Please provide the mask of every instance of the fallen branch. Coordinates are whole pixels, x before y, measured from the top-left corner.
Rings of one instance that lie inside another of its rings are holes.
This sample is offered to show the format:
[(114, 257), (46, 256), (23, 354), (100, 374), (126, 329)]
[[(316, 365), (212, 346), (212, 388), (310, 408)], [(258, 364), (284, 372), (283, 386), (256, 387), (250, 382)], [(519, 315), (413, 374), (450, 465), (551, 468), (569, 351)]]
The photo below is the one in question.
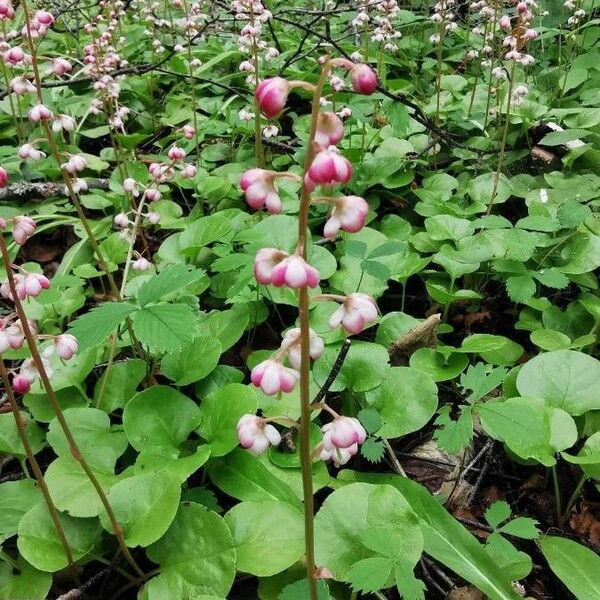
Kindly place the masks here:
[[(49, 182), (34, 183), (28, 182), (19, 182), (0, 190), (0, 203), (12, 203), (23, 204), (30, 201), (39, 202), (49, 198), (67, 198), (70, 194), (66, 187), (63, 183)], [(109, 190), (109, 181), (106, 179), (87, 179), (86, 181), (89, 189)]]
[(438, 313), (432, 315), (411, 329), (389, 346), (388, 350), (391, 365), (400, 365), (405, 364), (412, 353), (421, 348), (434, 346), (437, 340), (436, 330), (441, 320), (441, 315)]

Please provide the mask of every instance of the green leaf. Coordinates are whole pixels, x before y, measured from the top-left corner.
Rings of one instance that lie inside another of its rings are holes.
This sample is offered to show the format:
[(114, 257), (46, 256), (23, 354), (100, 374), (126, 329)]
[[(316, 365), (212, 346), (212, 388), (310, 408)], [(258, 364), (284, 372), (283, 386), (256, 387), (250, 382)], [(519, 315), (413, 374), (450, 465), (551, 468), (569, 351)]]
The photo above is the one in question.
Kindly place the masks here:
[(517, 517), (501, 527), (498, 531), (505, 534), (525, 539), (536, 539), (541, 534), (537, 526), (538, 522), (533, 519), (525, 517)]
[(472, 411), (471, 407), (464, 406), (460, 408), (458, 419), (454, 420), (450, 417), (451, 406), (447, 405), (440, 409), (435, 424), (438, 428), (434, 434), (434, 439), (437, 441), (440, 448), (449, 454), (453, 454), (466, 448), (473, 438), (473, 428)]
[(211, 312), (206, 318), (202, 320), (200, 326), (202, 331), (211, 335), (220, 342), (223, 352), (233, 346), (240, 339), (248, 325), (250, 313), (246, 305), (239, 304), (228, 310), (220, 310)]
[(521, 276), (511, 276), (506, 279), (506, 288), (508, 296), (512, 301), (520, 303), (525, 302), (534, 296), (536, 289), (534, 278), (526, 275)]
[(477, 587), (492, 600), (518, 600), (522, 597), (513, 590), (511, 581), (487, 554), (475, 537), (448, 513), (434, 496), (425, 488), (407, 478), (394, 475), (368, 474), (342, 471), (338, 479), (349, 482), (359, 480), (379, 484), (383, 483), (393, 485), (402, 494), (419, 518), (419, 525), (424, 537), (425, 552), (451, 569), (461, 577)]
[[(348, 389), (355, 392), (363, 392), (373, 388), (381, 383), (390, 367), (388, 363), (389, 358), (386, 348), (377, 344), (367, 342), (357, 341), (352, 344), (340, 371), (330, 389), (333, 392)], [(329, 374), (337, 358), (341, 346), (336, 344), (326, 348), (322, 356), (315, 364), (313, 368), (313, 376), (318, 385), (322, 386)]]
[(373, 437), (368, 437), (365, 441), (360, 447), (361, 455), (367, 460), (372, 463), (376, 463), (380, 462), (383, 457), (385, 453), (385, 446), (383, 441), (374, 439)]
[(559, 350), (537, 355), (520, 368), (516, 384), (520, 395), (543, 399), (550, 405), (561, 408), (573, 416), (578, 416), (590, 410), (600, 409), (600, 361), (584, 353), (567, 350)]
[(426, 591), (427, 589), (423, 581), (414, 577), (414, 572), (413, 574), (411, 565), (406, 566), (402, 561), (396, 565), (394, 572), (395, 582), (398, 590), (402, 596), (403, 600), (424, 600)]
[(222, 350), (220, 342), (212, 336), (204, 334), (194, 338), (190, 343), (176, 350), (165, 355), (161, 362), (161, 369), (164, 375), (180, 386), (191, 384), (207, 376), (217, 366)]
[(368, 433), (375, 433), (382, 426), (382, 422), (381, 417), (377, 410), (370, 408), (364, 408), (359, 411), (357, 416), (362, 425), (364, 426)]
[(349, 570), (346, 576), (346, 580), (354, 590), (364, 593), (368, 593), (377, 591), (385, 587), (394, 566), (394, 561), (389, 558), (379, 556), (368, 558), (356, 562)]
[(299, 560), (304, 553), (304, 523), (303, 516), (288, 504), (280, 501), (265, 501), (263, 502), (243, 502), (233, 507), (225, 516), (225, 521), (231, 530), (236, 548), (238, 570), (261, 577), (271, 576), (285, 570)]
[(146, 448), (153, 449), (160, 446), (165, 446), (178, 449), (180, 445), (198, 425), (200, 416), (198, 406), (186, 396), (167, 386), (153, 386), (135, 395), (126, 406), (123, 412), (123, 426), (128, 439), (132, 446), (139, 451)]
[(192, 286), (202, 279), (206, 277), (205, 271), (199, 269), (195, 269), (188, 265), (180, 263), (166, 266), (161, 272), (153, 276), (142, 285), (138, 291), (137, 296), (139, 303), (143, 307), (151, 303), (159, 301), (165, 296), (173, 294), (180, 291), (182, 292), (188, 287)]
[[(553, 146), (566, 145), (567, 143), (580, 138), (586, 137), (591, 134), (589, 131), (582, 129), (568, 129), (570, 130), (558, 131), (553, 131), (547, 134), (541, 139), (539, 143), (546, 146)], [(587, 70), (578, 69), (575, 71), (582, 71), (585, 80), (587, 77)], [(570, 72), (567, 77), (568, 78), (573, 72)]]
[(24, 479), (17, 481), (7, 481), (0, 484), (0, 543), (16, 534), (19, 522), (23, 515), (42, 499), (39, 491), (33, 479)]
[[(36, 568), (42, 571), (53, 572), (61, 570), (68, 565), (67, 559), (50, 514), (45, 503), (41, 502), (34, 506), (24, 515), (19, 523), (17, 545), (20, 552), (27, 561)], [(78, 560), (88, 554), (100, 539), (100, 527), (97, 519), (78, 519), (59, 513), (58, 517), (63, 528), (67, 542), (71, 550), (74, 560)]]
[(257, 394), (253, 389), (247, 386), (233, 383), (225, 386), (203, 399), (200, 407), (199, 424), (198, 432), (211, 446), (212, 457), (221, 456), (229, 452), (239, 444), (236, 433), (236, 426), (241, 416), (245, 414), (254, 414), (258, 406)]
[(474, 365), (470, 365), (466, 372), (461, 375), (460, 380), (460, 384), (465, 391), (468, 390), (472, 393), (467, 397), (467, 401), (472, 405), (501, 385), (507, 374), (507, 370), (499, 367), (495, 368), (483, 363), (478, 363)]
[[(121, 431), (116, 431), (111, 428), (109, 415), (98, 409), (85, 407), (66, 409), (63, 414), (82, 455), (94, 471), (112, 474), (117, 460), (125, 451), (128, 445), (126, 435)], [(59, 457), (72, 457), (70, 446), (56, 417), (50, 422), (47, 439), (55, 452)]]
[(79, 351), (83, 350), (101, 345), (125, 320), (125, 318), (136, 310), (136, 306), (126, 303), (108, 302), (94, 308), (76, 319), (70, 326), (69, 333), (73, 335), (77, 338), (79, 345)]
[(119, 408), (123, 408), (133, 395), (146, 374), (146, 362), (140, 359), (129, 359), (124, 361), (114, 362), (110, 368), (107, 368), (98, 380), (94, 388), (94, 398), (97, 407), (109, 413)]
[(141, 342), (149, 346), (152, 351), (162, 352), (178, 349), (187, 342), (191, 342), (195, 335), (197, 327), (197, 321), (191, 308), (183, 304), (176, 304), (161, 303), (147, 306), (137, 311), (133, 317), (133, 330)]
[[(315, 518), (315, 542), (316, 564), (327, 567), (338, 580), (345, 580), (355, 562), (374, 556), (372, 551), (360, 541), (361, 535), (368, 529), (380, 527), (385, 523), (389, 530), (390, 535), (396, 532), (402, 533), (406, 527), (418, 528), (416, 517), (401, 494), (391, 486), (384, 485), (378, 486), (361, 483), (355, 483), (338, 489), (328, 496)], [(416, 546), (413, 550), (420, 554), (420, 550)]]
[(579, 600), (600, 600), (600, 557), (589, 549), (573, 541), (559, 537), (547, 536), (541, 540), (541, 549), (552, 570), (574, 595)]
[(379, 386), (366, 392), (365, 396), (366, 402), (378, 412), (383, 422), (382, 427), (377, 432), (380, 437), (387, 438), (396, 438), (418, 430), (430, 420), (437, 408), (437, 387), (433, 380), (426, 374), (416, 369), (409, 367), (393, 367), (388, 370), (384, 380)]
[(172, 523), (163, 537), (147, 549), (148, 558), (161, 566), (161, 573), (157, 579), (180, 577), (188, 584), (197, 588), (196, 593), (226, 598), (233, 583), (235, 575), (236, 557), (235, 544), (230, 531), (222, 517), (200, 505), (195, 503), (182, 503)]
[(13, 569), (9, 563), (5, 562), (0, 562), (0, 597), (4, 600), (35, 600), (48, 597), (48, 593), (52, 585), (52, 575), (38, 570), (21, 557), (19, 556), (17, 560), (17, 569)]
[[(494, 188), (494, 182), (496, 175), (494, 172), (488, 172), (469, 180), (467, 187), (467, 192), (474, 202), (480, 203), (486, 205), (490, 202)], [(510, 197), (512, 190), (510, 182), (506, 176), (501, 174), (496, 188), (496, 193), (494, 199), (494, 204), (499, 204), (504, 202)]]
[(474, 334), (464, 338), (459, 351), (471, 353), (477, 353), (487, 362), (496, 365), (513, 365), (520, 357), (524, 351), (523, 347), (515, 342), (504, 336), (487, 334)]
[[(177, 513), (181, 490), (179, 479), (164, 473), (146, 473), (148, 474), (135, 475), (118, 482), (109, 489), (107, 496), (115, 514), (116, 519), (123, 531), (124, 540), (128, 547), (147, 546), (160, 539), (165, 533)], [(113, 531), (112, 525), (105, 511), (101, 511), (100, 520), (105, 530), (109, 532)]]
[(496, 528), (510, 517), (511, 511), (510, 505), (505, 501), (495, 501), (491, 506), (487, 508), (484, 515), (486, 520), (491, 527), (495, 529)]
[(183, 231), (180, 240), (180, 245), (183, 250), (197, 250), (227, 236), (232, 228), (230, 219), (224, 215), (217, 213), (196, 220)]
[(212, 461), (208, 466), (208, 473), (213, 483), (227, 494), (239, 500), (246, 501), (255, 501), (276, 500), (285, 502), (300, 512), (302, 505), (298, 497), (288, 485), (280, 479), (259, 460), (249, 453), (240, 448), (236, 448), (224, 457)]
[(432, 348), (420, 348), (411, 355), (409, 361), (410, 367), (418, 370), (428, 375), (436, 382), (453, 379), (461, 373), (467, 366), (469, 361), (466, 355), (455, 352), (446, 357), (441, 353)]
[(210, 456), (210, 447), (207, 445), (200, 445), (194, 453), (185, 455), (180, 457), (178, 451), (173, 448), (162, 446), (154, 448), (142, 450), (138, 455), (135, 464), (126, 469), (123, 474), (125, 476), (130, 476), (134, 474), (155, 473), (164, 473), (177, 478), (182, 485), (186, 480), (206, 463)]
[[(282, 592), (278, 595), (277, 600), (306, 600), (309, 596), (309, 586), (307, 578), (288, 585), (283, 588)], [(322, 579), (317, 581), (317, 588), (318, 600), (330, 600), (331, 596), (326, 582)]]
[[(22, 445), (12, 412), (0, 413), (0, 453), (12, 454), (18, 456), (25, 457), (26, 453)], [(40, 450), (44, 447), (44, 435), (42, 430), (26, 411), (21, 411), (20, 416), (25, 425), (25, 433), (35, 455)]]
[(387, 348), (394, 342), (398, 340), (422, 321), (402, 312), (390, 312), (383, 316), (379, 324), (376, 335), (376, 342)]

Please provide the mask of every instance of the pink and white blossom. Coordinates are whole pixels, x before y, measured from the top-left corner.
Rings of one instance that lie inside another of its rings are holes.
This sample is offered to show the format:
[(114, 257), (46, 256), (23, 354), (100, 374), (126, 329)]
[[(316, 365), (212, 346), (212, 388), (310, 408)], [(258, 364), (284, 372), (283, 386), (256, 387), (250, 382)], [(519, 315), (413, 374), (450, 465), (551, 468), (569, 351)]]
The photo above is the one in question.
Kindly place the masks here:
[(268, 423), (264, 419), (254, 415), (246, 414), (239, 419), (236, 430), (238, 439), (241, 446), (256, 456), (263, 454), (271, 445), (276, 446), (281, 442), (281, 436), (275, 427)]
[(284, 78), (278, 77), (273, 77), (261, 81), (257, 87), (255, 94), (262, 113), (268, 118), (272, 119), (278, 116), (283, 110), (286, 104), (289, 92), (289, 87), (288, 83)]
[(378, 313), (376, 304), (372, 297), (366, 294), (357, 292), (347, 296), (329, 319), (329, 326), (333, 329), (341, 324), (344, 329), (352, 334), (357, 334), (363, 331), (368, 324), (376, 321)]
[(265, 394), (270, 396), (282, 392), (291, 392), (295, 386), (296, 382), (299, 378), (299, 374), (296, 370), (284, 366), (279, 360), (272, 358), (264, 361), (255, 366), (252, 370), (251, 375), (251, 380), (254, 385), (262, 390)]
[(258, 283), (265, 285), (267, 285), (271, 283), (273, 271), (277, 264), (290, 255), (276, 248), (262, 248), (256, 253), (254, 264), (254, 275)]
[(62, 334), (53, 339), (54, 351), (58, 357), (64, 360), (69, 360), (77, 353), (78, 347), (78, 342), (76, 337), (70, 334)]
[(17, 216), (13, 218), (13, 225), (12, 236), (17, 244), (22, 245), (32, 236), (36, 228), (36, 223), (31, 217), (23, 216)]
[(334, 239), (338, 233), (340, 229), (350, 233), (355, 233), (361, 230), (364, 226), (369, 208), (368, 204), (362, 197), (356, 196), (344, 196), (342, 197), (333, 199), (333, 207), (324, 228), (324, 236), (329, 239)]
[(255, 168), (249, 170), (244, 173), (240, 181), (240, 187), (244, 191), (246, 200), (250, 207), (257, 210), (266, 207), (269, 213), (274, 214), (280, 213), (282, 208), (282, 203), (275, 185), (276, 172), (263, 169)]
[(323, 150), (316, 155), (309, 168), (306, 177), (306, 183), (310, 189), (314, 187), (316, 183), (325, 186), (332, 186), (338, 184), (344, 184), (350, 181), (352, 174), (352, 164), (336, 150), (332, 145), (327, 150)]
[[(301, 362), (301, 332), (300, 328), (291, 328), (284, 335), (281, 345), (281, 349), (286, 355), (291, 366), (296, 370), (300, 370)], [(324, 349), (324, 340), (311, 328), (309, 328), (309, 354), (311, 359), (316, 360), (322, 356)]]
[(317, 120), (317, 125), (314, 140), (321, 148), (326, 149), (330, 146), (335, 145), (340, 142), (344, 134), (344, 126), (339, 116), (333, 112), (327, 111), (319, 113)]
[(43, 104), (39, 103), (33, 107), (29, 110), (28, 117), (30, 121), (35, 122), (51, 120), (53, 117), (52, 111)]
[(271, 283), (276, 287), (280, 287), (299, 288), (307, 286), (313, 288), (317, 286), (320, 280), (320, 276), (317, 270), (306, 262), (301, 256), (294, 254), (283, 259), (273, 267), (271, 275)]
[(323, 437), (322, 445), (324, 450), (329, 451), (337, 449), (345, 449), (364, 442), (367, 436), (366, 431), (358, 419), (353, 417), (339, 416), (332, 421), (326, 424), (322, 427)]

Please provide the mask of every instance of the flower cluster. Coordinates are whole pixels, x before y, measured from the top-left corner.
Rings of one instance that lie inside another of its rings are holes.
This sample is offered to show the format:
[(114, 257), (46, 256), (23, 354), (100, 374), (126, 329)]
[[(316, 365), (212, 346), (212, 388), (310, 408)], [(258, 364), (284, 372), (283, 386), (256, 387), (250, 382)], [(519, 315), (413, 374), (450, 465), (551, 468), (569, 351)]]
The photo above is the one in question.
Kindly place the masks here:
[[(248, 204), (255, 209), (265, 208), (271, 213), (280, 213), (282, 206), (277, 185), (279, 179), (285, 178), (302, 184), (301, 208), (306, 216), (310, 204), (329, 204), (330, 210), (324, 232), (324, 238), (333, 239), (340, 231), (357, 232), (364, 226), (369, 207), (364, 199), (357, 196), (311, 195), (319, 187), (325, 189), (350, 182), (353, 167), (337, 148), (344, 135), (344, 125), (336, 113), (326, 111), (314, 113), (309, 161), (303, 177), (290, 173), (280, 173), (266, 169), (254, 168), (243, 173), (240, 183)], [(324, 352), (324, 340), (308, 327), (308, 336), (304, 339), (300, 328), (290, 328), (284, 335), (279, 349), (267, 359), (254, 366), (251, 373), (251, 382), (265, 394), (270, 396), (292, 391), (300, 379), (300, 372), (303, 366), (302, 347), (312, 361), (318, 360)], [(316, 288), (320, 281), (320, 273), (305, 260), (306, 248), (299, 244), (292, 254), (277, 248), (261, 248), (255, 255), (254, 274), (258, 284), (295, 289)], [(334, 420), (323, 427), (323, 440), (314, 455), (324, 460), (331, 460), (337, 465), (345, 464), (358, 450), (358, 446), (366, 440), (366, 432), (357, 419), (340, 416), (324, 404), (324, 408), (334, 416)], [(374, 300), (366, 294), (355, 293), (347, 296), (328, 294), (317, 296), (313, 300), (332, 300), (340, 304), (328, 320), (332, 330), (340, 326), (348, 333), (357, 334), (377, 319), (377, 308)], [(238, 424), (237, 433), (240, 444), (254, 454), (261, 454), (271, 445), (278, 445), (281, 438), (274, 426), (266, 419), (253, 415), (243, 415)], [(257, 102), (263, 114), (270, 118), (278, 116), (285, 107), (289, 92), (296, 87), (310, 88), (314, 95), (322, 90), (313, 89), (303, 82), (290, 82), (278, 76), (261, 82), (256, 89)], [(377, 86), (377, 77), (368, 65), (354, 63), (346, 59), (324, 60), (325, 78), (331, 66), (344, 68), (350, 73), (355, 91), (371, 94)]]
[(455, 16), (453, 9), (456, 0), (439, 0), (434, 6), (433, 14), (430, 16), (430, 20), (437, 25), (437, 31), (429, 37), (432, 44), (437, 44), (441, 43), (446, 35), (456, 30), (458, 26), (454, 20)]

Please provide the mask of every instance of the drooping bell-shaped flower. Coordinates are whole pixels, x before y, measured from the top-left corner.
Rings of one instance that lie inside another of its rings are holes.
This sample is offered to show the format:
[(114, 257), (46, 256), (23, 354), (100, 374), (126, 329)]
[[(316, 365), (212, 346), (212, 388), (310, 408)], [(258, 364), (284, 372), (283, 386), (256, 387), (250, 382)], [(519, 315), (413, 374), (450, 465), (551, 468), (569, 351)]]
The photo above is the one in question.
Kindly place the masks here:
[(352, 166), (350, 162), (338, 152), (335, 147), (331, 146), (329, 148), (318, 153), (313, 160), (308, 170), (306, 182), (310, 190), (316, 184), (327, 186), (331, 186), (339, 184), (345, 184), (350, 181), (352, 174)]
[(17, 244), (22, 245), (32, 236), (36, 228), (36, 223), (31, 217), (25, 216), (15, 216), (12, 223), (14, 223), (12, 233), (14, 239)]
[(358, 444), (355, 444), (347, 448), (337, 448), (330, 450), (322, 449), (319, 455), (319, 458), (324, 461), (332, 460), (335, 467), (339, 467), (345, 465), (354, 455), (358, 453)]
[(350, 69), (350, 74), (354, 91), (360, 94), (369, 95), (373, 94), (377, 88), (377, 75), (369, 65), (362, 63), (364, 64), (357, 64)]
[(273, 268), (271, 275), (271, 283), (276, 287), (280, 287), (299, 288), (307, 286), (313, 288), (318, 285), (320, 278), (318, 271), (310, 265), (299, 255), (291, 255), (277, 263)]
[(53, 347), (54, 345), (54, 351), (58, 357), (64, 360), (69, 360), (77, 353), (78, 347), (78, 341), (76, 337), (70, 334), (62, 334), (54, 338)]
[(6, 170), (2, 167), (0, 167), (0, 188), (4, 188), (7, 186), (8, 180), (8, 174)]
[(281, 436), (276, 428), (272, 425), (266, 422), (264, 419), (254, 415), (246, 414), (239, 419), (236, 432), (240, 445), (256, 456), (263, 454), (271, 445), (276, 446), (281, 442)]
[(362, 197), (356, 196), (343, 196), (343, 197), (332, 199), (333, 207), (324, 228), (324, 236), (329, 239), (334, 239), (338, 233), (340, 229), (350, 233), (355, 233), (361, 230), (364, 226), (369, 208), (368, 204)]
[[(285, 353), (291, 366), (296, 370), (300, 370), (301, 362), (301, 332), (300, 328), (291, 328), (285, 334), (282, 341), (281, 348)], [(311, 359), (316, 360), (323, 354), (324, 348), (324, 341), (310, 327), (309, 332), (309, 354)]]
[(254, 266), (254, 275), (258, 283), (265, 285), (267, 285), (271, 283), (274, 268), (285, 258), (289, 256), (287, 253), (275, 248), (263, 248), (258, 251), (255, 257)]
[(364, 442), (367, 436), (366, 432), (359, 420), (353, 417), (339, 416), (332, 421), (326, 424), (322, 427), (323, 437), (323, 449), (329, 451), (337, 449), (345, 449)]
[(251, 376), (251, 380), (254, 385), (259, 388), (268, 396), (274, 395), (280, 392), (291, 392), (293, 389), (299, 377), (298, 372), (293, 369), (284, 366), (279, 360), (272, 358), (261, 362), (252, 369)]
[(286, 104), (289, 92), (289, 86), (287, 81), (281, 77), (273, 77), (261, 81), (257, 87), (255, 94), (262, 113), (268, 118), (272, 119), (278, 116), (283, 110)]
[(346, 296), (344, 300), (332, 315), (329, 320), (329, 326), (333, 329), (341, 324), (344, 329), (352, 334), (358, 334), (370, 323), (377, 319), (377, 307), (374, 300), (369, 295), (357, 292)]
[(332, 145), (336, 145), (342, 138), (344, 134), (344, 128), (343, 123), (338, 115), (333, 112), (327, 111), (318, 114), (317, 123), (314, 140), (321, 148), (326, 149)]
[(245, 172), (240, 181), (240, 187), (244, 191), (246, 200), (249, 206), (257, 210), (266, 207), (269, 213), (274, 214), (281, 213), (282, 203), (275, 185), (276, 172), (258, 168), (254, 168)]

